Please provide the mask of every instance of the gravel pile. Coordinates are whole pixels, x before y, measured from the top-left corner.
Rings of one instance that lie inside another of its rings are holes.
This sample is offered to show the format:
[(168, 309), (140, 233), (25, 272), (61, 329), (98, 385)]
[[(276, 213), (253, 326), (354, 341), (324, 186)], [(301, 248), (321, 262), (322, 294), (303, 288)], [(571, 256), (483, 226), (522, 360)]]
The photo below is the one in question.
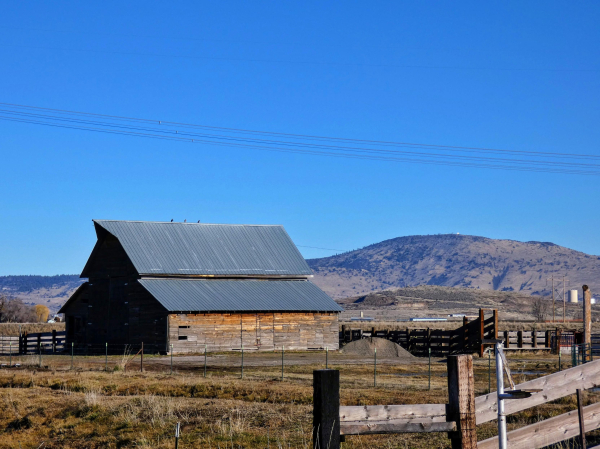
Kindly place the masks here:
[(342, 348), (340, 352), (344, 354), (366, 357), (373, 357), (376, 348), (378, 358), (396, 358), (408, 360), (416, 359), (417, 358), (397, 344), (386, 339), (380, 338), (365, 338), (349, 343)]

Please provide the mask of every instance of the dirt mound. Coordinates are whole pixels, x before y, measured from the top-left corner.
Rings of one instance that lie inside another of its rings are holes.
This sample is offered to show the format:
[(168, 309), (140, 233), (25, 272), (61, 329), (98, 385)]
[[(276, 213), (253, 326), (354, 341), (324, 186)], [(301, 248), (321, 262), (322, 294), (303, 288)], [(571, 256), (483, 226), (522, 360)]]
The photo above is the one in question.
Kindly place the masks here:
[(415, 357), (403, 348), (397, 344), (388, 340), (381, 338), (364, 338), (350, 343), (349, 343), (342, 348), (340, 352), (344, 354), (360, 356), (366, 357), (374, 355), (375, 349), (377, 349), (377, 356), (383, 358), (390, 358), (415, 359)]

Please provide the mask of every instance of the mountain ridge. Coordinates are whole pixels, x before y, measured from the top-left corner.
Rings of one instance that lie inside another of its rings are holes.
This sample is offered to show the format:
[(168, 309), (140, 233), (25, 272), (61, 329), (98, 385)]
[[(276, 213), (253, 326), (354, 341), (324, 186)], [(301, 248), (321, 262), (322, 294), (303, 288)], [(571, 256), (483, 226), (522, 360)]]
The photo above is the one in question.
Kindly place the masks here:
[(530, 295), (551, 295), (551, 287), (546, 285), (546, 278), (555, 275), (557, 282), (564, 274), (569, 278), (571, 287), (578, 288), (585, 282), (594, 290), (595, 285), (600, 286), (600, 257), (588, 254), (548, 242), (508, 240), (457, 234), (436, 234), (398, 237), (369, 245), (363, 248), (323, 258), (306, 260), (314, 273), (313, 281), (335, 299), (381, 290), (422, 285), (435, 285), (451, 287), (462, 287), (519, 292)]

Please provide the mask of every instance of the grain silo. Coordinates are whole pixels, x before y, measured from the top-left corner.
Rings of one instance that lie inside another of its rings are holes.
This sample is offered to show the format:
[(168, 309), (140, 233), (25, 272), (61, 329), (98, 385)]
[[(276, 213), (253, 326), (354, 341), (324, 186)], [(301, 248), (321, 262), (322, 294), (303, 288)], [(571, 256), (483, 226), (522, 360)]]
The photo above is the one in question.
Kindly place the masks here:
[(571, 303), (578, 303), (578, 291), (577, 289), (573, 289), (569, 291), (569, 295), (568, 302)]

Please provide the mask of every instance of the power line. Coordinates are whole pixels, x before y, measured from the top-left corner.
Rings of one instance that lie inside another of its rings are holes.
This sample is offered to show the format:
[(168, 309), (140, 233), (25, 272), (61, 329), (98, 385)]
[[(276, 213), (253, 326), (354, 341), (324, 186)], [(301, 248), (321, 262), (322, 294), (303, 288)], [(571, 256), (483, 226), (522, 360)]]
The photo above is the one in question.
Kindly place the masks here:
[[(176, 133), (178, 138), (182, 136), (227, 140), (249, 144), (261, 143), (268, 144), (273, 144), (306, 148), (313, 148), (331, 150), (342, 150), (357, 153), (368, 153), (414, 155), (424, 157), (460, 159), (470, 161), (499, 162), (507, 162), (506, 158), (495, 158), (475, 156), (440, 154), (423, 152), (390, 150), (367, 148), (362, 148), (306, 143), (288, 142), (279, 140), (251, 139), (210, 134), (202, 134), (185, 132), (181, 133), (177, 131), (167, 130), (158, 130), (154, 128), (144, 128), (114, 124), (110, 124), (114, 128), (140, 131), (148, 131), (172, 136)], [(54, 117), (46, 115), (23, 112), (16, 112), (0, 109), (1, 112), (22, 116), (55, 120), (65, 122), (89, 125), (96, 125), (105, 126), (108, 124), (101, 122), (75, 119), (63, 117)], [(576, 163), (556, 161), (541, 161), (517, 159), (511, 159), (510, 162), (520, 165), (536, 165), (547, 166), (580, 167), (580, 163)], [(600, 167), (600, 164), (592, 164), (588, 163), (586, 167)], [(41, 124), (41, 122), (31, 120), (25, 122), (37, 124)], [(4, 116), (0, 115), (0, 118), (8, 119), (12, 116)], [(212, 141), (199, 140), (199, 142), (209, 143)]]
[[(569, 174), (600, 175), (600, 164), (592, 164), (588, 160), (598, 160), (600, 156), (587, 154), (574, 154), (496, 149), (354, 139), (226, 128), (166, 121), (145, 119), (6, 103), (1, 103), (0, 120), (62, 128), (194, 143), (268, 151), (344, 158), (479, 168)], [(196, 132), (192, 129), (207, 130), (211, 132)], [(401, 149), (389, 149), (392, 145)], [(381, 145), (387, 148), (376, 148)], [(265, 136), (278, 137), (273, 139)], [(417, 149), (421, 151), (407, 151)]]
[(246, 133), (268, 135), (274, 135), (293, 138), (315, 140), (323, 140), (340, 141), (356, 143), (366, 143), (387, 146), (402, 146), (423, 147), (435, 149), (463, 150), (472, 151), (507, 153), (537, 155), (546, 155), (554, 157), (585, 158), (600, 159), (599, 155), (531, 151), (485, 148), (486, 147), (452, 146), (446, 145), (387, 141), (360, 139), (313, 135), (286, 133), (238, 128), (226, 127), (220, 127), (169, 121), (165, 120), (136, 118), (125, 116), (111, 115), (77, 111), (42, 107), (0, 102), (0, 105), (11, 106), (16, 108), (20, 108), (51, 111), (64, 114), (71, 114), (91, 116), (130, 121), (134, 121), (166, 125), (181, 126), (224, 131), (236, 133)]

